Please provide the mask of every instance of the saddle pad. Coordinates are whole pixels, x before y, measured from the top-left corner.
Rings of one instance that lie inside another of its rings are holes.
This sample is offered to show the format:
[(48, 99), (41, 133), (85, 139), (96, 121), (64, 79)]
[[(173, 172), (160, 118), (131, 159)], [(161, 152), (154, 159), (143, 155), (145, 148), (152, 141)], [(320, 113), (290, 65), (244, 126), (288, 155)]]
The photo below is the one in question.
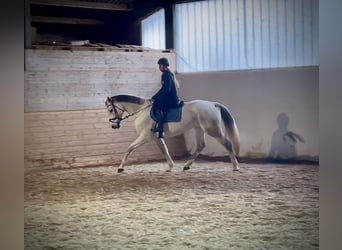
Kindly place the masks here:
[[(182, 114), (182, 106), (175, 108), (168, 109), (166, 116), (166, 120), (163, 122), (179, 122), (181, 120)], [(151, 118), (155, 121), (157, 121), (156, 116), (154, 110), (154, 108), (152, 108), (150, 114)]]

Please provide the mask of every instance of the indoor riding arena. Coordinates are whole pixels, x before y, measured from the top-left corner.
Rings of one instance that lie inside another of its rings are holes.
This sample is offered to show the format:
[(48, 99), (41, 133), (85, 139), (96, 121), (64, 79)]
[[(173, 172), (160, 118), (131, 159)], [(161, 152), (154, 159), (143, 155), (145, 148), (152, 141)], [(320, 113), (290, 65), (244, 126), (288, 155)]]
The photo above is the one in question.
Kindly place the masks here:
[[(32, 1), (26, 1), (25, 43), (25, 120), (24, 239), (25, 249), (239, 249), (293, 249), (304, 250), (319, 249), (319, 162), (318, 119), (318, 1), (262, 1), (245, 0), (217, 1), (143, 1), (139, 0), (93, 1)], [(106, 98), (119, 94), (127, 94), (149, 99), (161, 88), (161, 74), (156, 61), (165, 56), (180, 85), (178, 96), (186, 102), (198, 99), (221, 103), (228, 108), (235, 120), (239, 133), (240, 151), (237, 157), (240, 169), (235, 172), (227, 150), (208, 134), (205, 138), (205, 147), (189, 170), (183, 171), (184, 166), (196, 149), (195, 134), (193, 129), (164, 141), (175, 164), (171, 172), (167, 172), (168, 164), (163, 153), (153, 140), (133, 151), (129, 156), (123, 172), (118, 172), (118, 167), (129, 146), (138, 136), (132, 117), (122, 120), (120, 129), (113, 129), (109, 119), (114, 116), (107, 111), (105, 104)]]

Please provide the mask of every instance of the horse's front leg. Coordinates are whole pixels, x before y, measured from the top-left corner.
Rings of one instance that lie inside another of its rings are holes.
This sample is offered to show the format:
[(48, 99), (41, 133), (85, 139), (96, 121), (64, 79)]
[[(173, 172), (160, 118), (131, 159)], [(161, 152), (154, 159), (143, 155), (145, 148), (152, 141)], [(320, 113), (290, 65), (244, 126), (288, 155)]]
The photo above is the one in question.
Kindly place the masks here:
[(169, 153), (168, 148), (163, 138), (158, 138), (158, 139), (156, 138), (155, 140), (158, 146), (161, 150), (166, 158), (167, 161), (169, 166), (167, 170), (165, 171), (170, 172), (171, 172), (172, 168), (174, 167), (174, 163)]
[(148, 141), (145, 136), (139, 136), (135, 141), (130, 144), (126, 152), (123, 157), (120, 165), (118, 169), (118, 173), (120, 173), (124, 171), (124, 165), (127, 160), (127, 159), (131, 152), (144, 144)]

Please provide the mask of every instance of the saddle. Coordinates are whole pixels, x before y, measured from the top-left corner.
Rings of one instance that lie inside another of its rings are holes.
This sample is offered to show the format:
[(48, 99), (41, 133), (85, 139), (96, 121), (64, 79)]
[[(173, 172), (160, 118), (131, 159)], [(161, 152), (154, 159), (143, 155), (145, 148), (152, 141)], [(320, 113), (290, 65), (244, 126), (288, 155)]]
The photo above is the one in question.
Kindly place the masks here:
[[(167, 111), (164, 118), (164, 122), (178, 122), (181, 120), (182, 116), (182, 109), (184, 105), (184, 101), (180, 101), (177, 106), (177, 107), (169, 109)], [(150, 114), (152, 121), (153, 119), (156, 123), (158, 121), (157, 116), (157, 111), (155, 107), (152, 107)]]

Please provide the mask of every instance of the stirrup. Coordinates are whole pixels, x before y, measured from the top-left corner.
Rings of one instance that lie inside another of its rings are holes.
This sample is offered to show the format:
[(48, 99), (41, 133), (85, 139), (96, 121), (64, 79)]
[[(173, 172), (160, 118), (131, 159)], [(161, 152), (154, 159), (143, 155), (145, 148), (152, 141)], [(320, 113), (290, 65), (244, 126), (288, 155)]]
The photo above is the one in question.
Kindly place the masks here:
[(158, 133), (158, 138), (163, 138), (164, 136), (163, 137), (164, 132), (157, 129), (151, 129), (151, 132), (156, 133)]
[(163, 131), (161, 128), (160, 130), (158, 126), (154, 126), (156, 127), (151, 128), (151, 132), (158, 133), (158, 138), (163, 138)]
[(155, 132), (160, 132), (159, 128), (156, 126), (152, 128), (151, 127), (151, 132), (157, 133)]
[(163, 134), (165, 133), (162, 131), (158, 131), (158, 138), (164, 138)]

